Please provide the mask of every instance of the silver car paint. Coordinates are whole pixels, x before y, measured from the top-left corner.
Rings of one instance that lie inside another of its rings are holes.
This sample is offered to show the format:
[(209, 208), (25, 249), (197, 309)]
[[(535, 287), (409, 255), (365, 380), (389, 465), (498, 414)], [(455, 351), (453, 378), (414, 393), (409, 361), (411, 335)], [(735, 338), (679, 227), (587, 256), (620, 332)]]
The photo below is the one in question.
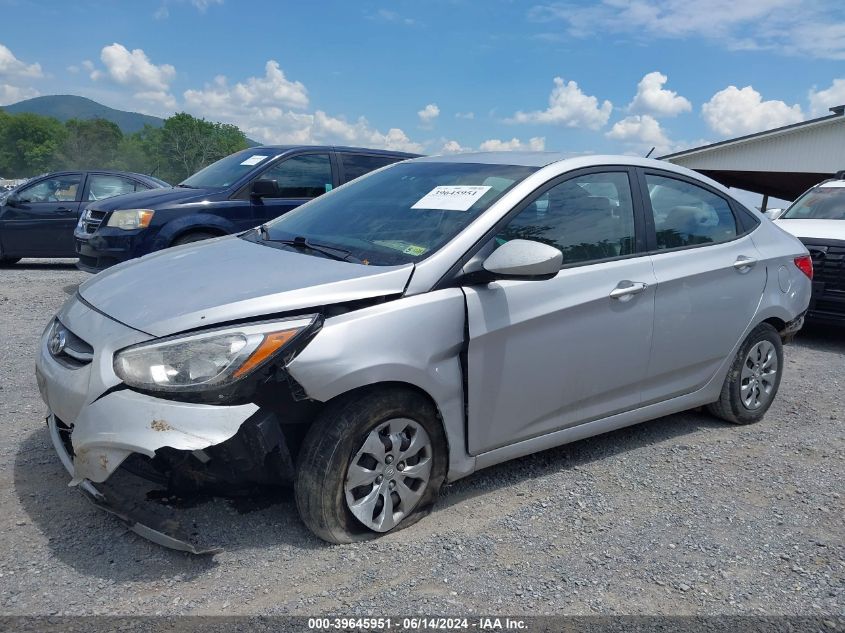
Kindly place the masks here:
[[(131, 262), (108, 269), (84, 283), (79, 290), (81, 296), (99, 310), (128, 325), (158, 337), (223, 322), (372, 297), (398, 294), (403, 291), (413, 270), (413, 264), (390, 267), (377, 267), (332, 260), (259, 245), (234, 236), (224, 237), (157, 252), (142, 258), (136, 266)], [(127, 293), (138, 299), (128, 301)]]
[[(758, 246), (766, 274), (765, 291), (754, 290), (759, 307), (720, 364), (696, 391), (645, 407), (636, 407), (636, 386), (624, 384), (616, 391), (621, 400), (605, 402), (597, 392), (584, 406), (585, 413), (570, 420), (583, 423), (560, 430), (551, 416), (534, 427), (524, 421), (544, 419), (531, 409), (512, 422), (519, 431), (509, 445), (501, 445), (503, 437), (485, 439), (484, 420), (475, 418), (467, 432), (464, 417), (464, 398), (459, 354), (464, 344), (465, 293), (477, 304), (470, 318), (470, 329), (485, 325), (481, 295), (496, 296), (497, 287), (548, 283), (532, 281), (498, 282), (482, 288), (431, 290), (444, 275), (507, 211), (548, 180), (569, 170), (601, 165), (640, 165), (692, 176), (724, 191), (721, 186), (688, 170), (660, 162), (634, 158), (594, 156), (563, 160), (558, 154), (499, 154), (418, 159), (545, 165), (503, 197), (444, 248), (414, 267), (376, 268), (326, 260), (250, 244), (231, 237), (157, 253), (97, 276), (82, 287), (80, 294), (100, 310), (139, 329), (133, 329), (87, 310), (92, 321), (111, 321), (102, 331), (84, 324), (87, 319), (72, 317), (80, 309), (73, 299), (63, 311), (67, 326), (94, 345), (97, 359), (89, 371), (98, 375), (89, 382), (56, 365), (42, 340), (39, 367), (48, 382), (46, 400), (54, 412), (67, 414), (69, 423), (84, 418), (79, 413), (118, 381), (110, 367), (114, 350), (150, 338), (144, 331), (162, 336), (213, 323), (405, 291), (404, 298), (327, 319), (323, 328), (288, 368), (312, 398), (323, 401), (362, 386), (398, 380), (415, 386), (433, 397), (447, 430), (450, 480), (499, 461), (715, 400), (737, 345), (754, 325), (771, 316), (787, 322), (802, 313), (809, 300), (809, 280), (797, 274), (785, 293), (769, 270), (787, 265), (791, 258), (805, 252), (802, 245), (763, 219), (750, 238)], [(602, 264), (569, 269), (575, 293), (584, 293), (584, 304), (596, 308), (603, 303), (578, 278), (599, 277)], [(631, 278), (650, 257), (619, 261), (600, 289), (604, 297), (619, 280), (646, 281)], [(597, 319), (601, 326), (579, 332), (581, 361), (590, 341), (606, 341), (609, 315), (598, 310), (587, 319)], [(207, 438), (224, 435), (248, 417), (247, 411), (232, 411), (205, 433)], [(158, 405), (177, 408), (176, 402), (134, 402), (138, 424), (151, 424)], [(98, 415), (84, 416), (94, 436), (108, 405)], [(185, 446), (184, 434), (174, 433), (160, 445)], [(148, 434), (164, 435), (151, 429), (142, 433), (139, 450), (155, 445)], [(651, 286), (630, 308), (636, 308), (656, 296)], [(469, 455), (468, 441), (476, 433), (478, 457)], [(530, 321), (530, 310), (523, 308), (521, 324)], [(557, 364), (537, 368), (551, 373), (559, 370)], [(470, 393), (470, 402), (482, 401), (484, 396)], [(704, 248), (683, 251), (692, 258)], [(303, 277), (293, 280), (292, 267)], [(120, 437), (127, 435), (122, 429), (112, 429)], [(108, 402), (117, 392), (100, 399)]]

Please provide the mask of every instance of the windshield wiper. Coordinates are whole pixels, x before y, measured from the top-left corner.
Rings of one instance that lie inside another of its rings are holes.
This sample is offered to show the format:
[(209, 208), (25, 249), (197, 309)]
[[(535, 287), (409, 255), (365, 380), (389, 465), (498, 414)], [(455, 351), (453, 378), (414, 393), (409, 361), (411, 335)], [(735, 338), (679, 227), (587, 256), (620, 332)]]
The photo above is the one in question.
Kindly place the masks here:
[(297, 236), (292, 239), (271, 239), (266, 225), (262, 225), (258, 227), (259, 235), (263, 241), (282, 244), (292, 247), (299, 250), (308, 250), (314, 252), (320, 253), (332, 259), (343, 261), (358, 260), (352, 256), (350, 251), (337, 247), (312, 242), (303, 236)]

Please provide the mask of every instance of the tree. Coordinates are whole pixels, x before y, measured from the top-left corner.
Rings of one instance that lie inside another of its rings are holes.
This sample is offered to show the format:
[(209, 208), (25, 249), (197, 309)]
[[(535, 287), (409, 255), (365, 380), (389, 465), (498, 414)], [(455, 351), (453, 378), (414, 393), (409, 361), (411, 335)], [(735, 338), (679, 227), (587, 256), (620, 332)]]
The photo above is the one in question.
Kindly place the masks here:
[(64, 123), (67, 133), (58, 155), (58, 161), (64, 168), (73, 169), (104, 169), (116, 167), (123, 135), (119, 127), (114, 123), (100, 118), (89, 120), (70, 119)]
[(28, 177), (55, 168), (57, 151), (64, 141), (67, 133), (63, 125), (57, 119), (28, 113), (9, 114), (4, 112), (0, 118), (0, 171), (7, 177)]
[(194, 117), (186, 113), (179, 113), (166, 119), (162, 128), (145, 130), (152, 154), (161, 157), (162, 170), (161, 177), (172, 182), (178, 182), (209, 164), (234, 152), (248, 147), (245, 135), (234, 125), (215, 123)]

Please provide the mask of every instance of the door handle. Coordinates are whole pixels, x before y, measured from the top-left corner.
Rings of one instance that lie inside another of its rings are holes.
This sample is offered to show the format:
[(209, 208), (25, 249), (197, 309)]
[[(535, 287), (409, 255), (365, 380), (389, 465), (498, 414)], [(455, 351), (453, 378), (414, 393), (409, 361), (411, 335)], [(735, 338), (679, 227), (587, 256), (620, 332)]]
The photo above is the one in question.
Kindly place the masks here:
[(637, 294), (641, 293), (648, 288), (648, 284), (643, 282), (633, 282), (626, 280), (620, 282), (610, 293), (610, 298), (622, 300), (626, 300)]
[(59, 213), (66, 214), (75, 212), (74, 211), (74, 209), (69, 208), (65, 207), (59, 207), (55, 210)]
[(742, 272), (753, 267), (757, 263), (757, 259), (745, 256), (739, 255), (733, 264), (733, 267), (739, 271)]

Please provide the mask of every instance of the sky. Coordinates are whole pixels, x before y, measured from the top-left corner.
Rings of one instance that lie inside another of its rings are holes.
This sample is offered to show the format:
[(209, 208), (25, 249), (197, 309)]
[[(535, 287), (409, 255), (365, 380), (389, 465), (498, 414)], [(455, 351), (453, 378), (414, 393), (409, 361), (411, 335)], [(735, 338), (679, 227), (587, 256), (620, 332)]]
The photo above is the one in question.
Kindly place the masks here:
[(237, 124), (249, 137), (265, 143), (331, 143), (391, 148), (430, 154), (471, 150), (532, 149), (580, 153), (663, 154), (828, 114), (828, 107), (845, 104), (845, 2), (830, 0), (602, 0), (596, 2), (477, 0), (311, 2), (220, 0), (48, 1), (0, 0), (0, 106), (44, 94), (80, 94), (112, 107), (163, 116), (182, 111), (211, 120)]

